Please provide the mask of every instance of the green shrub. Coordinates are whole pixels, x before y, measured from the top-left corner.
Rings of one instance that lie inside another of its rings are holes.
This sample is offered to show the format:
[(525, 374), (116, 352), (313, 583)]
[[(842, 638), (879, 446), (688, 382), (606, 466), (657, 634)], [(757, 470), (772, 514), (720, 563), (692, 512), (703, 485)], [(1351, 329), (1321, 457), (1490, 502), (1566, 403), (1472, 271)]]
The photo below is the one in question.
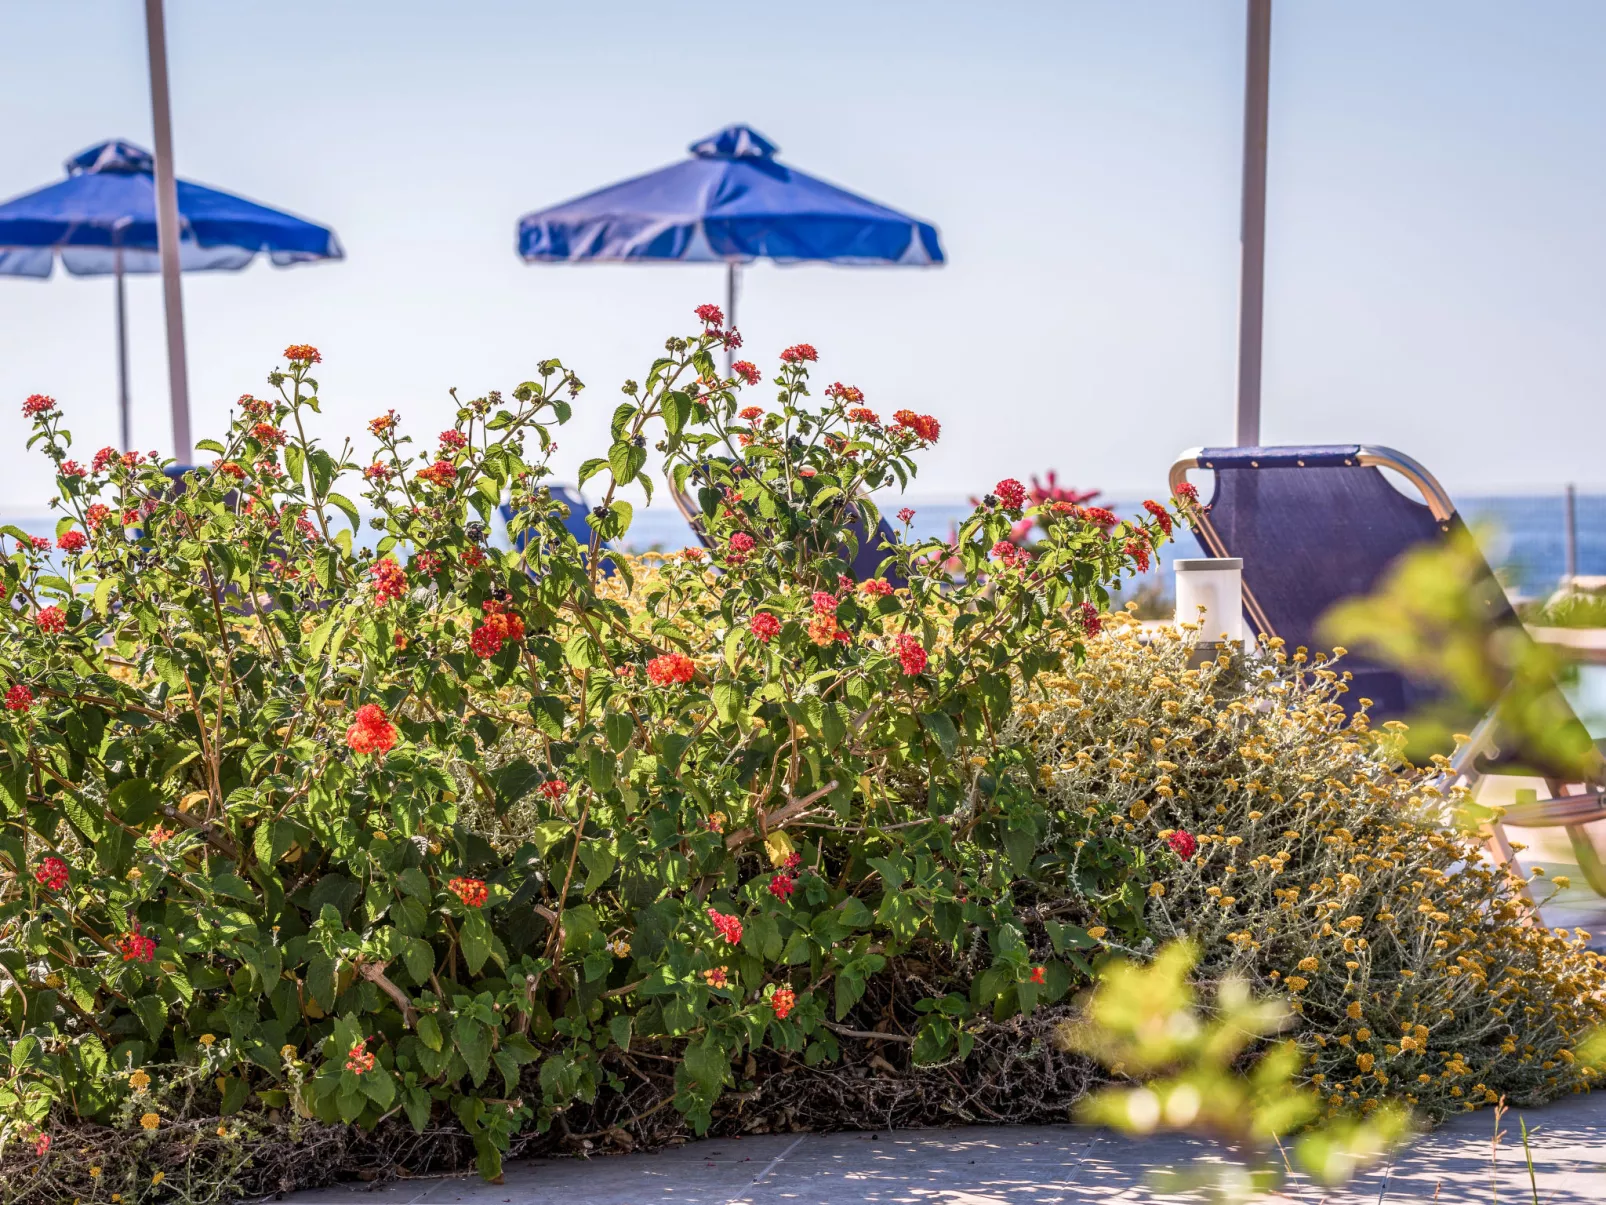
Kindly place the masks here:
[[(0, 861), (0, 1025), (13, 1073), (0, 1086), (8, 1194), (88, 1199), (208, 1165), (235, 1176), (247, 1135), (282, 1124), (459, 1124), (491, 1176), (517, 1131), (545, 1128), (639, 1075), (700, 1131), (731, 1086), (750, 1090), (751, 1051), (828, 1064), (872, 978), (915, 951), (927, 976), (901, 979), (894, 1019), (922, 1064), (966, 1053), (978, 1010), (1004, 1019), (1063, 996), (1079, 973), (1075, 960), (1033, 957), (1015, 891), (1055, 872), (1033, 854), (1050, 824), (1019, 745), (1005, 738), (1014, 687), (1079, 656), (1110, 582), (1162, 543), (1172, 519), (1161, 506), (1108, 534), (1068, 503), (1042, 509), (1043, 539), (1028, 557), (1003, 540), (1023, 515), (1018, 483), (1004, 482), (947, 547), (896, 542), (883, 551), (908, 588), (846, 578), (854, 512), (877, 521), (865, 491), (907, 481), (938, 423), (905, 410), (884, 424), (841, 384), (808, 407), (809, 346), (785, 351), (768, 412), (737, 400), (760, 374), (743, 361), (727, 379), (714, 369), (722, 319), (706, 306), (704, 332), (668, 347), (614, 409), (609, 450), (580, 473), (604, 481), (588, 545), (575, 542), (543, 481), (554, 426), (567, 420), (582, 383), (554, 360), (514, 391), (462, 404), (454, 427), (413, 452), (392, 411), (369, 424), (379, 449), (368, 463), (309, 441), (302, 421), (318, 407), (315, 348), (290, 347), (270, 401), (246, 397), (212, 463), (171, 482), (159, 466), (106, 448), (81, 467), (50, 398), (28, 399), (38, 445), (58, 466), (59, 564), (19, 530), (2, 574), (10, 606), (1, 620)], [(650, 439), (675, 483), (696, 495), (715, 553), (687, 552), (649, 573), (600, 549), (632, 522), (622, 486), (646, 487)], [(98, 1176), (62, 1149), (34, 1158), (51, 1132), (84, 1122), (118, 1164)], [(493, 549), (486, 532), (503, 497), (524, 552)], [(353, 480), (377, 515), (367, 549)]]
[[(1190, 669), (1191, 639), (1172, 629), (1152, 635), (1118, 623), (1094, 644), (1080, 672), (1039, 677), (1008, 733), (1026, 740), (1043, 766), (1050, 815), (1079, 845), (1062, 911), (1111, 948), (1134, 954), (1183, 936), (1200, 949), (1199, 973), (1208, 981), (1239, 975), (1260, 992), (1283, 991), (1299, 1015), (1308, 1081), (1326, 1093), (1329, 1109), (1399, 1097), (1432, 1118), (1508, 1096), (1526, 1105), (1590, 1086), (1599, 1075), (1574, 1057), (1574, 1047), (1606, 1019), (1606, 960), (1585, 948), (1586, 934), (1547, 930), (1523, 894), (1523, 883), (1483, 859), (1479, 837), (1456, 826), (1460, 791), (1447, 799), (1434, 789), (1434, 765), (1419, 771), (1398, 760), (1405, 727), (1393, 721), (1374, 733), (1363, 711), (1348, 720), (1337, 700), (1345, 684), (1333, 661), (1275, 649), (1269, 662), (1227, 658)], [(1137, 873), (1111, 893), (1107, 867), (1121, 862)]]

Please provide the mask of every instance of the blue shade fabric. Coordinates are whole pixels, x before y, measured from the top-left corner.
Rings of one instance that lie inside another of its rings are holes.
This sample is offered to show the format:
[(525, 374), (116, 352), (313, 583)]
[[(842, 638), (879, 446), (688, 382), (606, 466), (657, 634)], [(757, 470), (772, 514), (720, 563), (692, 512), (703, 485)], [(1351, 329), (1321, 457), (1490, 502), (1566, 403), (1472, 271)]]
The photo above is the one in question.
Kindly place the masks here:
[[(106, 275), (115, 272), (116, 248), (121, 246), (125, 273), (154, 273), (160, 270), (152, 156), (141, 148), (117, 139), (90, 148), (68, 160), (66, 180), (0, 204), (0, 274), (47, 278), (57, 257), (72, 276)], [(182, 270), (239, 270), (264, 253), (278, 266), (325, 259), (344, 259), (344, 252), (333, 230), (231, 194), (179, 179), (175, 185), (180, 216), (180, 261)]]
[[(1357, 446), (1333, 448), (1204, 449), (1199, 463), (1215, 470), (1215, 490), (1207, 519), (1230, 555), (1244, 558), (1244, 586), (1259, 604), (1275, 634), (1294, 646), (1323, 647), (1316, 630), (1320, 618), (1339, 601), (1372, 593), (1395, 559), (1416, 547), (1439, 540), (1443, 532), (1426, 505), (1401, 494), (1378, 469), (1356, 462)], [(1434, 699), (1434, 691), (1392, 670), (1350, 657), (1345, 664), (1356, 676), (1346, 702), (1365, 697), (1374, 700), (1373, 714), (1380, 719), (1405, 718)]]
[(775, 158), (778, 148), (748, 127), (735, 124), (691, 145), (691, 158), (522, 217), (518, 229), (518, 252), (524, 260), (557, 262), (658, 260), (746, 263), (761, 257), (785, 263), (812, 261), (867, 265), (934, 265), (945, 261), (936, 227), (784, 165)]
[[(1338, 602), (1372, 593), (1400, 556), (1464, 531), (1458, 515), (1437, 521), (1427, 506), (1397, 489), (1378, 468), (1360, 464), (1358, 445), (1316, 447), (1203, 449), (1198, 462), (1216, 473), (1207, 521), (1222, 553), (1243, 558), (1243, 580), (1274, 632), (1292, 647), (1321, 648), (1320, 619)], [(1343, 664), (1353, 675), (1350, 692), (1341, 698), (1351, 710), (1361, 697), (1372, 699), (1370, 713), (1375, 721), (1404, 720), (1433, 711), (1442, 716), (1461, 707), (1434, 686), (1350, 654)], [(1488, 629), (1506, 628), (1525, 639), (1523, 628), (1490, 569), (1482, 567), (1486, 587), (1476, 590), (1486, 601)], [(1512, 746), (1479, 767), (1569, 776), (1565, 767), (1546, 767), (1543, 753)], [(1579, 749), (1592, 743), (1579, 720), (1569, 717)], [(1481, 717), (1462, 716), (1469, 725)]]

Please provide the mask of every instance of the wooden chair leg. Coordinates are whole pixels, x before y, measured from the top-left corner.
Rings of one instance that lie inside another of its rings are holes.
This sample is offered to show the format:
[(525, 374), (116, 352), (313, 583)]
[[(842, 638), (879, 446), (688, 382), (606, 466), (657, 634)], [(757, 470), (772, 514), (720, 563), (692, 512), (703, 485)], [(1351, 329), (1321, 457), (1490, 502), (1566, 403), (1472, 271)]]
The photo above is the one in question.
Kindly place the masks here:
[(1572, 825), (1566, 829), (1575, 858), (1587, 883), (1598, 896), (1606, 897), (1606, 867), (1591, 835), (1583, 825)]

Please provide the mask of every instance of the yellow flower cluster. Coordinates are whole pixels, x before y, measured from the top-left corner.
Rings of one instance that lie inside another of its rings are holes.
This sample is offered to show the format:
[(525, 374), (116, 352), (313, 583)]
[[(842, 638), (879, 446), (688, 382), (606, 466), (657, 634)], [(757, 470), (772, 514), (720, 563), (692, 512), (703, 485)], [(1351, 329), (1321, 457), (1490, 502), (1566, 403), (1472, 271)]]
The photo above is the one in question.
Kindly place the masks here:
[[(1460, 799), (1437, 794), (1427, 773), (1397, 765), (1398, 729), (1375, 733), (1364, 712), (1344, 713), (1345, 676), (1324, 657), (1275, 650), (1267, 665), (1226, 658), (1190, 669), (1188, 641), (1176, 632), (1146, 633), (1114, 616), (1078, 674), (1035, 682), (1013, 720), (1011, 735), (1028, 738), (1039, 765), (1054, 768), (1041, 787), (1066, 829), (1109, 834), (1143, 853), (1144, 934), (1158, 945), (1185, 935), (1200, 945), (1202, 978), (1236, 975), (1289, 998), (1307, 1052), (1309, 1081), (1321, 1084), (1333, 1109), (1399, 1096), (1433, 1116), (1478, 1107), (1501, 1095), (1525, 1105), (1590, 1086), (1596, 1074), (1571, 1053), (1587, 1032), (1606, 1023), (1606, 960), (1586, 948), (1587, 936), (1538, 925), (1516, 879), (1483, 860), (1479, 840), (1454, 824)], [(1104, 899), (1086, 898), (1080, 905), (1089, 918), (1109, 917)], [(1073, 894), (1079, 881), (1074, 865), (1066, 880)]]

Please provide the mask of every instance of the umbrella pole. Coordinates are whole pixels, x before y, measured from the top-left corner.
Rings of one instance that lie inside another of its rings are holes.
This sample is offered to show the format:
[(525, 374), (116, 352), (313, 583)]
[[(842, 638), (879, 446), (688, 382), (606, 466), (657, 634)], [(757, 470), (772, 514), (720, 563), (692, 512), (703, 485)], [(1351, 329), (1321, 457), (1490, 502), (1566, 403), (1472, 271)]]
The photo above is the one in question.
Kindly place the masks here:
[(1270, 31), (1273, 0), (1249, 0), (1247, 37), (1243, 166), (1241, 300), (1236, 445), (1258, 447), (1260, 436), (1265, 254)]
[(180, 226), (176, 195), (163, 8), (163, 0), (145, 0), (146, 25), (155, 141), (155, 175), (159, 250), (163, 280), (174, 447), (174, 455), (181, 464), (187, 464), (193, 456), (188, 398), (187, 375), (180, 273)]
[(126, 304), (123, 250), (119, 244), (114, 251), (117, 340), (119, 412), (120, 426), (120, 447), (125, 451), (132, 449), (130, 402), (129, 397), (126, 328)]
[[(736, 310), (738, 285), (739, 264), (734, 261), (728, 261), (726, 276), (726, 329), (737, 330)], [(727, 378), (732, 374), (733, 352), (728, 346), (725, 351), (725, 369)]]

